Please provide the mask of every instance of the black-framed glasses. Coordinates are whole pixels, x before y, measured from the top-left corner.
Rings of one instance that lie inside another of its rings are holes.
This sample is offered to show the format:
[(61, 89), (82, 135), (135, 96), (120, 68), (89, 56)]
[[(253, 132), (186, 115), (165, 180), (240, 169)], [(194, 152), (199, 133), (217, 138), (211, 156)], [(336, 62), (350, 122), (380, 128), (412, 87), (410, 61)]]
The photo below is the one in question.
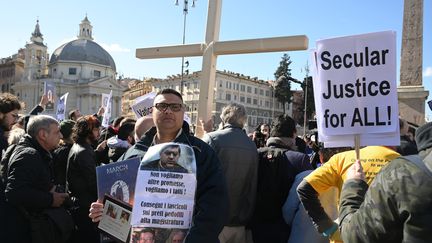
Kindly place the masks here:
[(184, 106), (183, 104), (175, 103), (167, 104), (169, 103), (156, 103), (154, 106), (156, 109), (162, 112), (165, 112), (169, 107), (171, 111), (175, 112), (179, 112)]

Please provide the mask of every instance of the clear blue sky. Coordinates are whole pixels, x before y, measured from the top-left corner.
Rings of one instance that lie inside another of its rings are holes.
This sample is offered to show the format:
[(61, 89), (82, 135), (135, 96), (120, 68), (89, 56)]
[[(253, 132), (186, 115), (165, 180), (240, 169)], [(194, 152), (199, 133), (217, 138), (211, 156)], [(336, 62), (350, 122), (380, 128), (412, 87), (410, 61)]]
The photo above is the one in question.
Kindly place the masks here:
[[(181, 0), (179, 6), (174, 6), (174, 0), (94, 1), (83, 0), (67, 1), (56, 1), (40, 0), (38, 1), (8, 1), (3, 3), (0, 18), (1, 35), (0, 58), (12, 55), (28, 41), (36, 23), (36, 18), (39, 16), (41, 31), (51, 53), (62, 44), (75, 38), (78, 32), (78, 25), (87, 13), (92, 24), (95, 41), (104, 46), (114, 58), (118, 73), (131, 78), (156, 77), (162, 78), (181, 72), (181, 58), (153, 60), (142, 60), (135, 58), (135, 49), (139, 48), (166, 45), (181, 44), (183, 29), (183, 1)], [(302, 1), (284, 0), (263, 1), (225, 0), (222, 5), (220, 40), (230, 40), (306, 34), (309, 38), (309, 48), (314, 48), (316, 40), (326, 38), (387, 30), (397, 31), (398, 58), (399, 60), (403, 14), (403, 0), (365, 0), (361, 1), (347, 0), (319, 1), (306, 0)], [(217, 63), (217, 70), (229, 70), (265, 80), (272, 79), (283, 53), (266, 53), (262, 54), (235, 55), (219, 57)], [(424, 0), (423, 82), (427, 90), (432, 90), (432, 1)], [(186, 43), (200, 43), (204, 41), (208, 0), (198, 0), (195, 8), (191, 8), (187, 17)], [(306, 75), (301, 71), (309, 59), (309, 51), (288, 52), (293, 62), (291, 66), (293, 77), (301, 79)], [(201, 70), (201, 57), (188, 58), (191, 72)]]

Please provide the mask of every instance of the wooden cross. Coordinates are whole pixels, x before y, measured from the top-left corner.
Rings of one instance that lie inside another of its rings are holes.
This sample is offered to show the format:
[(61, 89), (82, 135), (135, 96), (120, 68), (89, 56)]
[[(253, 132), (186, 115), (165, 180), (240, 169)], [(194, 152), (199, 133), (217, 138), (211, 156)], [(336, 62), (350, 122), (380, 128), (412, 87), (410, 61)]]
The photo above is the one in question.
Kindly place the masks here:
[(219, 37), (222, 0), (209, 0), (207, 24), (206, 30), (205, 43), (145, 48), (136, 49), (136, 57), (142, 59), (166, 58), (192, 56), (203, 56), (198, 111), (196, 125), (197, 123), (196, 135), (201, 138), (203, 134), (202, 127), (198, 125), (200, 119), (207, 121), (211, 118), (212, 104), (214, 100), (214, 91), (216, 71), (216, 61), (218, 55), (241, 54), (267, 52), (278, 52), (283, 51), (306, 50), (308, 47), (308, 38), (304, 35), (243, 40), (223, 41), (218, 41)]

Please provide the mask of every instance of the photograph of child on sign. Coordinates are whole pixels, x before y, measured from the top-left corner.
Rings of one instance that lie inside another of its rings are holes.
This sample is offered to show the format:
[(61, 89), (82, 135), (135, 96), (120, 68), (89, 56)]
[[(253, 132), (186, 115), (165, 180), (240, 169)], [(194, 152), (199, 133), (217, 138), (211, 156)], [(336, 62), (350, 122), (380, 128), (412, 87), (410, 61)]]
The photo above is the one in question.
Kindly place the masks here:
[(121, 222), (123, 223), (127, 223), (129, 222), (130, 214), (130, 213), (124, 210), (123, 209), (120, 217)]

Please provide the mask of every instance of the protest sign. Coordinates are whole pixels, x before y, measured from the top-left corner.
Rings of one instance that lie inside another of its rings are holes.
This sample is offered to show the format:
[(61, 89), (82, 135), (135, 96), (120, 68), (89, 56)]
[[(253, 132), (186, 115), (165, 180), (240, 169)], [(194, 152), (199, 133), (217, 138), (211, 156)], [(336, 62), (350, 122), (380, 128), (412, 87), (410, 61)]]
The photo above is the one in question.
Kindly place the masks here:
[[(131, 223), (134, 228), (149, 228), (161, 230), (164, 229), (168, 232), (172, 229), (189, 229), (192, 223), (192, 219), (196, 186), (196, 162), (193, 149), (187, 145), (174, 143), (164, 143), (150, 147), (142, 161), (137, 175), (135, 199), (133, 207)], [(166, 236), (170, 235), (167, 232)]]
[(105, 111), (103, 116), (102, 125), (104, 127), (108, 127), (109, 125), (109, 120), (111, 116), (111, 112), (112, 96), (112, 89), (109, 94), (102, 94), (102, 106), (104, 107)]
[(149, 116), (150, 116), (152, 112), (153, 102), (156, 95), (156, 93), (152, 92), (136, 98), (134, 103), (131, 107), (135, 114), (137, 119), (142, 117)]
[(396, 33), (391, 31), (381, 32), (321, 40), (317, 41), (317, 49), (313, 52), (314, 74), (314, 94), (317, 116), (317, 122), (320, 140), (328, 145), (334, 146), (339, 141), (345, 141), (349, 138), (349, 144), (353, 144), (353, 135), (360, 135), (361, 145), (369, 145), (373, 137), (383, 143), (379, 145), (397, 145), (399, 141), (398, 110), (396, 74)]
[(66, 93), (58, 99), (56, 111), (56, 114), (57, 120), (61, 121), (65, 119), (65, 111), (66, 109), (67, 99), (69, 92)]
[(46, 95), (48, 99), (48, 102), (45, 107), (45, 110), (50, 111), (52, 111), (54, 108), (54, 102), (55, 88), (55, 84), (51, 82), (44, 82), (44, 95)]
[(96, 167), (98, 198), (101, 202), (103, 200), (105, 193), (117, 199), (133, 205), (135, 190), (135, 185), (138, 168), (141, 160), (137, 157), (126, 160), (101, 166)]
[[(99, 220), (98, 229), (103, 233), (102, 236), (101, 242), (113, 242), (114, 239), (117, 242), (129, 242), (129, 238), (131, 226), (130, 223), (131, 207), (129, 204), (106, 195), (103, 202), (104, 206), (102, 216), (100, 222)], [(108, 240), (103, 238), (108, 235)]]

